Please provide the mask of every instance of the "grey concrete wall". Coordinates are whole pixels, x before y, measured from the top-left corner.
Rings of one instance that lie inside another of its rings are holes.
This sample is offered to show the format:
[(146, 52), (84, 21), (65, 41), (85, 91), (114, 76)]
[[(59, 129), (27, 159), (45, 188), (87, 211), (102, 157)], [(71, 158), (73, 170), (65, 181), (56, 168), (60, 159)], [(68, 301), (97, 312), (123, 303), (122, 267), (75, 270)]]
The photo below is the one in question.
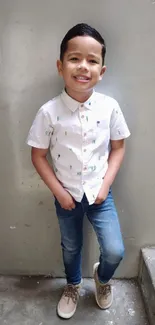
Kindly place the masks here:
[[(155, 4), (150, 0), (98, 0), (94, 1), (88, 0), (73, 1), (69, 0), (43, 0), (0, 0), (0, 163), (0, 273), (7, 274), (52, 274), (56, 276), (63, 276), (63, 268), (61, 259), (60, 240), (59, 231), (53, 203), (52, 195), (40, 179), (31, 164), (30, 157), (30, 149), (24, 144), (29, 128), (38, 109), (43, 103), (59, 93), (62, 87), (62, 83), (57, 74), (55, 63), (59, 53), (59, 44), (64, 34), (70, 27), (79, 22), (87, 22), (97, 28), (105, 37), (108, 49), (106, 58), (107, 72), (102, 82), (98, 85), (97, 89), (116, 98), (119, 101), (133, 136), (127, 142), (127, 153), (121, 170), (116, 180), (113, 188), (126, 247), (126, 257), (115, 275), (123, 277), (131, 277), (137, 274), (140, 247), (150, 244), (155, 244), (155, 223), (154, 208), (155, 176), (154, 170), (155, 160), (154, 140), (155, 100), (154, 94), (155, 88)], [(98, 246), (90, 225), (86, 221), (85, 226), (85, 242), (83, 254), (84, 258), (83, 269), (84, 276), (91, 276), (93, 262), (98, 258)]]

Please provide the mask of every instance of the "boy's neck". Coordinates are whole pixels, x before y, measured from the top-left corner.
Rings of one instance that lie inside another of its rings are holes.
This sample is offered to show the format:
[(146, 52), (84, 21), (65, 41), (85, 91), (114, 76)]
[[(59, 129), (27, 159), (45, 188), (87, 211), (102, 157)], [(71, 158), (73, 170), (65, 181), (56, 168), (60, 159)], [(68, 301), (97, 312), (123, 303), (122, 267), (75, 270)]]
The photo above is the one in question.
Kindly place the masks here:
[(91, 96), (93, 92), (93, 89), (92, 89), (87, 92), (76, 92), (69, 90), (65, 87), (65, 90), (68, 95), (75, 100), (79, 102), (83, 103), (88, 100)]

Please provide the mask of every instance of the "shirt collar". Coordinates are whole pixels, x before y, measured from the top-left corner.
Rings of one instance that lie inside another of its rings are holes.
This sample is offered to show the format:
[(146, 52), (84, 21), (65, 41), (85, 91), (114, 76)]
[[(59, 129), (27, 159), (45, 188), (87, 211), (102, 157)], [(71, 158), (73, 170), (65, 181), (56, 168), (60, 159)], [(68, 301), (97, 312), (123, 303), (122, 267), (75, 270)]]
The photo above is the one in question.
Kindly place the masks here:
[(77, 111), (75, 110), (77, 109), (83, 104), (85, 108), (89, 109), (90, 111), (92, 108), (93, 104), (95, 100), (94, 98), (95, 93), (94, 89), (92, 95), (90, 96), (88, 100), (83, 103), (77, 101), (68, 95), (66, 91), (64, 90), (66, 89), (64, 89), (61, 94), (61, 98), (62, 100), (69, 109), (73, 112)]

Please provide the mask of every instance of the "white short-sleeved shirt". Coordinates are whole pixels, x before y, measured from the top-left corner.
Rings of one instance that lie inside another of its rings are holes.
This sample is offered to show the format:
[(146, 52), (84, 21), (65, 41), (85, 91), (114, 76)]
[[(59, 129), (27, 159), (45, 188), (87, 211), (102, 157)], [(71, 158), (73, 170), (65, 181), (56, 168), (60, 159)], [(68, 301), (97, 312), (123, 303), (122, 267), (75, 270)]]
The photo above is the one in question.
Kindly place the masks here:
[(108, 161), (110, 140), (120, 140), (128, 137), (130, 133), (121, 110), (117, 102), (112, 98), (94, 91), (90, 98), (85, 103), (80, 103), (72, 98), (64, 90), (60, 95), (49, 101), (40, 108), (35, 118), (28, 135), (27, 144), (33, 147), (45, 149), (49, 147), (52, 159), (54, 171), (57, 178), (76, 201), (80, 202), (85, 192), (90, 205), (94, 203), (102, 184), (106, 172), (108, 167)]

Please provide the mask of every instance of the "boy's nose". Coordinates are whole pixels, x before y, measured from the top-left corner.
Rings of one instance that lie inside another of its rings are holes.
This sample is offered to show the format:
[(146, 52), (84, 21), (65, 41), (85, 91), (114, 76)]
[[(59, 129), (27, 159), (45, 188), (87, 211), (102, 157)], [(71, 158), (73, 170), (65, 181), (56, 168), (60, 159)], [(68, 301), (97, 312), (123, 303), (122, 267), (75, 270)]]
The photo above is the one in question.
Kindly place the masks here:
[(84, 61), (80, 62), (80, 64), (78, 66), (78, 70), (88, 70), (88, 66), (87, 62), (83, 60)]

